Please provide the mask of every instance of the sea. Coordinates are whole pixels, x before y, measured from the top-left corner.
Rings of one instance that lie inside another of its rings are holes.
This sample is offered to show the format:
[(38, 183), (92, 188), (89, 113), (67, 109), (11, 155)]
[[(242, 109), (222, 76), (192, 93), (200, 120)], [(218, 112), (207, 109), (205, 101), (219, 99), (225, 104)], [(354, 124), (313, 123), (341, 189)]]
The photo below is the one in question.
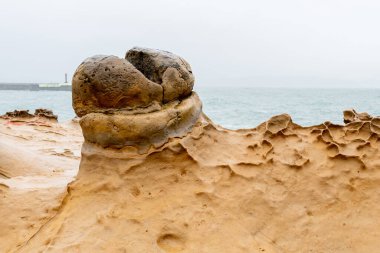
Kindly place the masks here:
[[(354, 108), (357, 112), (367, 112), (374, 116), (380, 116), (380, 89), (318, 89), (304, 88), (300, 89), (290, 88), (266, 88), (240, 87), (196, 87), (196, 91), (199, 95), (203, 103), (203, 111), (216, 123), (226, 128), (232, 129), (253, 128), (275, 115), (286, 113), (290, 115), (295, 123), (305, 126), (309, 126), (318, 124), (328, 121), (338, 124), (343, 124), (343, 110)], [(54, 113), (58, 115), (60, 123), (72, 119), (75, 115), (72, 108), (71, 95), (71, 91), (12, 91), (0, 90), (0, 114), (17, 109), (26, 109), (32, 112), (37, 108), (47, 108), (52, 109)]]

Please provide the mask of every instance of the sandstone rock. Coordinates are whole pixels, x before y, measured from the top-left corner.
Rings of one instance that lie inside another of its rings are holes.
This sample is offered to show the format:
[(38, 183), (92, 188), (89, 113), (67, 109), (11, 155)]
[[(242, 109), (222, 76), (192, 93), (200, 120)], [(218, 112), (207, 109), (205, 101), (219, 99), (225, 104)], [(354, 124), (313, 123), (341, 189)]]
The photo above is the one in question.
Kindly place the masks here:
[(157, 147), (167, 142), (170, 137), (180, 137), (187, 133), (193, 126), (199, 118), (201, 111), (201, 102), (197, 94), (193, 93), (191, 96), (179, 102), (172, 102), (160, 111), (136, 114), (126, 114), (121, 111), (111, 115), (102, 113), (90, 113), (81, 118), (80, 123), (84, 137), (87, 142), (99, 144), (103, 147), (121, 148), (125, 146), (135, 146), (142, 152), (146, 151), (151, 145)]
[(379, 135), (380, 135), (380, 117), (375, 117), (371, 120), (370, 127), (371, 131)]
[(15, 110), (12, 112), (7, 112), (1, 117), (8, 117), (15, 118), (13, 117), (22, 118), (31, 118), (34, 116), (28, 112), (30, 111), (28, 110)]
[(355, 117), (356, 113), (355, 111), (351, 109), (352, 110), (347, 110), (343, 111), (344, 124), (345, 123), (350, 123), (354, 121), (355, 121)]
[(90, 143), (98, 144), (103, 147), (120, 148), (127, 146), (134, 146), (140, 151), (148, 150), (150, 146), (157, 147), (167, 142), (169, 138), (182, 136), (188, 132), (197, 121), (201, 113), (202, 104), (196, 93), (192, 93), (194, 79), (189, 64), (180, 57), (165, 51), (140, 48), (133, 48), (127, 52), (126, 59), (121, 59), (115, 56), (96, 56), (86, 59), (78, 68), (73, 78), (73, 106), (77, 115), (81, 117), (80, 123), (85, 140)]
[(364, 112), (365, 113), (359, 113), (354, 110), (355, 109), (351, 109), (349, 110), (345, 110), (343, 113), (344, 119), (344, 123), (348, 124), (349, 123), (357, 121), (369, 121), (373, 118), (369, 114)]
[[(127, 252), (188, 253), (199, 252), (216, 253), (231, 252), (235, 253), (258, 252), (266, 253), (301, 252), (378, 252), (380, 248), (380, 222), (376, 215), (380, 212), (379, 178), (380, 174), (379, 131), (371, 128), (380, 126), (380, 119), (340, 126), (328, 122), (315, 126), (301, 127), (293, 123), (289, 115), (284, 114), (273, 117), (256, 128), (233, 131), (216, 125), (202, 115), (189, 134), (180, 138), (173, 138), (157, 149), (151, 148), (145, 154), (137, 153), (135, 149), (127, 147), (122, 149), (103, 148), (86, 140), (81, 149), (81, 159), (77, 176), (68, 186), (64, 200), (54, 208), (46, 208), (49, 202), (44, 198), (39, 189), (32, 189), (18, 194), (18, 189), (9, 188), (0, 202), (0, 214), (6, 218), (1, 220), (0, 247), (5, 252)], [(114, 114), (90, 113), (81, 119), (94, 118), (95, 122), (82, 122), (95, 129), (94, 138), (113, 137), (119, 142), (117, 131), (128, 140), (136, 140), (132, 134), (143, 133), (146, 128), (155, 144), (171, 126), (164, 126), (155, 136), (149, 127), (160, 125), (158, 121), (171, 125), (167, 115), (191, 100), (191, 96), (181, 101), (168, 105), (171, 109), (125, 116), (120, 110)], [(62, 140), (72, 140), (74, 133), (58, 125), (50, 131), (44, 131), (44, 135), (58, 131), (63, 135), (56, 135), (54, 146), (62, 145)], [(9, 135), (20, 144), (25, 141), (12, 135), (19, 133), (41, 134), (40, 129), (16, 130)], [(37, 156), (46, 150), (46, 145), (54, 145), (41, 136), (30, 141), (39, 141)], [(17, 161), (19, 152), (7, 152), (7, 146), (4, 154)], [(60, 173), (50, 173), (52, 182)], [(124, 129), (113, 129), (114, 121)], [(173, 122), (184, 122), (178, 117), (173, 117)], [(38, 163), (38, 169), (46, 162), (46, 158)], [(140, 128), (128, 129), (135, 122)], [(4, 161), (0, 147), (0, 165)], [(1, 129), (11, 130), (0, 123)], [(45, 206), (42, 210), (36, 209), (39, 205)], [(27, 214), (29, 219), (19, 219)], [(14, 172), (13, 167), (8, 167), (10, 172)]]
[(281, 131), (287, 128), (290, 123), (292, 122), (291, 117), (287, 114), (283, 114), (275, 116), (274, 116), (269, 119), (266, 123), (266, 130), (270, 132), (272, 134), (276, 134)]
[(31, 120), (35, 117), (44, 118), (48, 120), (50, 120), (57, 121), (58, 117), (57, 115), (54, 115), (52, 110), (40, 108), (35, 110), (34, 114), (29, 113), (29, 110), (15, 110), (12, 112), (6, 112), (6, 114), (2, 115), (0, 115), (0, 118), (10, 119), (17, 120), (15, 121), (23, 119), (22, 120), (22, 121), (27, 120)]
[(170, 52), (152, 49), (135, 47), (128, 51), (125, 58), (130, 62), (150, 80), (156, 83), (161, 84), (164, 90), (163, 99), (164, 103), (188, 96), (190, 95), (194, 84), (194, 77), (190, 65), (182, 58)]
[(54, 114), (52, 110), (41, 108), (37, 109), (36, 108), (34, 115), (40, 117), (42, 117), (50, 119), (57, 120), (58, 118), (58, 116)]
[(92, 112), (99, 112), (111, 109), (119, 109), (139, 107), (145, 107), (151, 105), (154, 101), (161, 102), (163, 93), (161, 85), (154, 83), (148, 79), (128, 61), (114, 56), (106, 56), (98, 55), (87, 59), (79, 66), (74, 75), (72, 83), (73, 95), (73, 106), (75, 111), (78, 116), (82, 116)]

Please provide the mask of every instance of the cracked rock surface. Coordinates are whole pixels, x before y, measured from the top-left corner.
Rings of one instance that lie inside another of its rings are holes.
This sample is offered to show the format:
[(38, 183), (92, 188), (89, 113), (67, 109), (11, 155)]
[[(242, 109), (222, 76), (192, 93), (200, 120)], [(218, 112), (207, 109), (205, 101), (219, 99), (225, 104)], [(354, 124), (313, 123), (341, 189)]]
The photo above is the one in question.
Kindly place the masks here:
[(190, 66), (184, 59), (169, 52), (144, 48), (135, 47), (128, 51), (125, 58), (146, 76), (150, 80), (163, 86), (163, 102), (168, 102), (190, 95), (194, 84), (194, 77)]

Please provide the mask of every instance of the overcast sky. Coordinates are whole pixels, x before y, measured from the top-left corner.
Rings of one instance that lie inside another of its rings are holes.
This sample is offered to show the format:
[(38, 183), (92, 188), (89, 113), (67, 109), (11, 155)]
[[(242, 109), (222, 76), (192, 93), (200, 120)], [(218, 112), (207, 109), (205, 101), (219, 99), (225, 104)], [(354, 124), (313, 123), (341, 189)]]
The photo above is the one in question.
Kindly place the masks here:
[(192, 66), (197, 86), (309, 87), (380, 87), (380, 1), (376, 0), (236, 0), (150, 0), (119, 1), (115, 0), (0, 0), (0, 82), (63, 82), (65, 71), (71, 77), (77, 66), (87, 57), (97, 54), (110, 54), (123, 57), (126, 51), (134, 46), (157, 48), (173, 52), (185, 58)]

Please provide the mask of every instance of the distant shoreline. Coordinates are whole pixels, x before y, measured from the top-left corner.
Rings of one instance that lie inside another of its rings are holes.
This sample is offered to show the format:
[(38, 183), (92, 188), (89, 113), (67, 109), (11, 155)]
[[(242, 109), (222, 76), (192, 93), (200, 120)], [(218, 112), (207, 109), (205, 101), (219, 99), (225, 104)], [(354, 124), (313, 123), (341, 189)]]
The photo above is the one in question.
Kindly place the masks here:
[(40, 83), (38, 83), (0, 83), (0, 90), (20, 90), (39, 91), (43, 90), (52, 91), (72, 91), (71, 84), (65, 83), (62, 84), (56, 83), (38, 84)]

